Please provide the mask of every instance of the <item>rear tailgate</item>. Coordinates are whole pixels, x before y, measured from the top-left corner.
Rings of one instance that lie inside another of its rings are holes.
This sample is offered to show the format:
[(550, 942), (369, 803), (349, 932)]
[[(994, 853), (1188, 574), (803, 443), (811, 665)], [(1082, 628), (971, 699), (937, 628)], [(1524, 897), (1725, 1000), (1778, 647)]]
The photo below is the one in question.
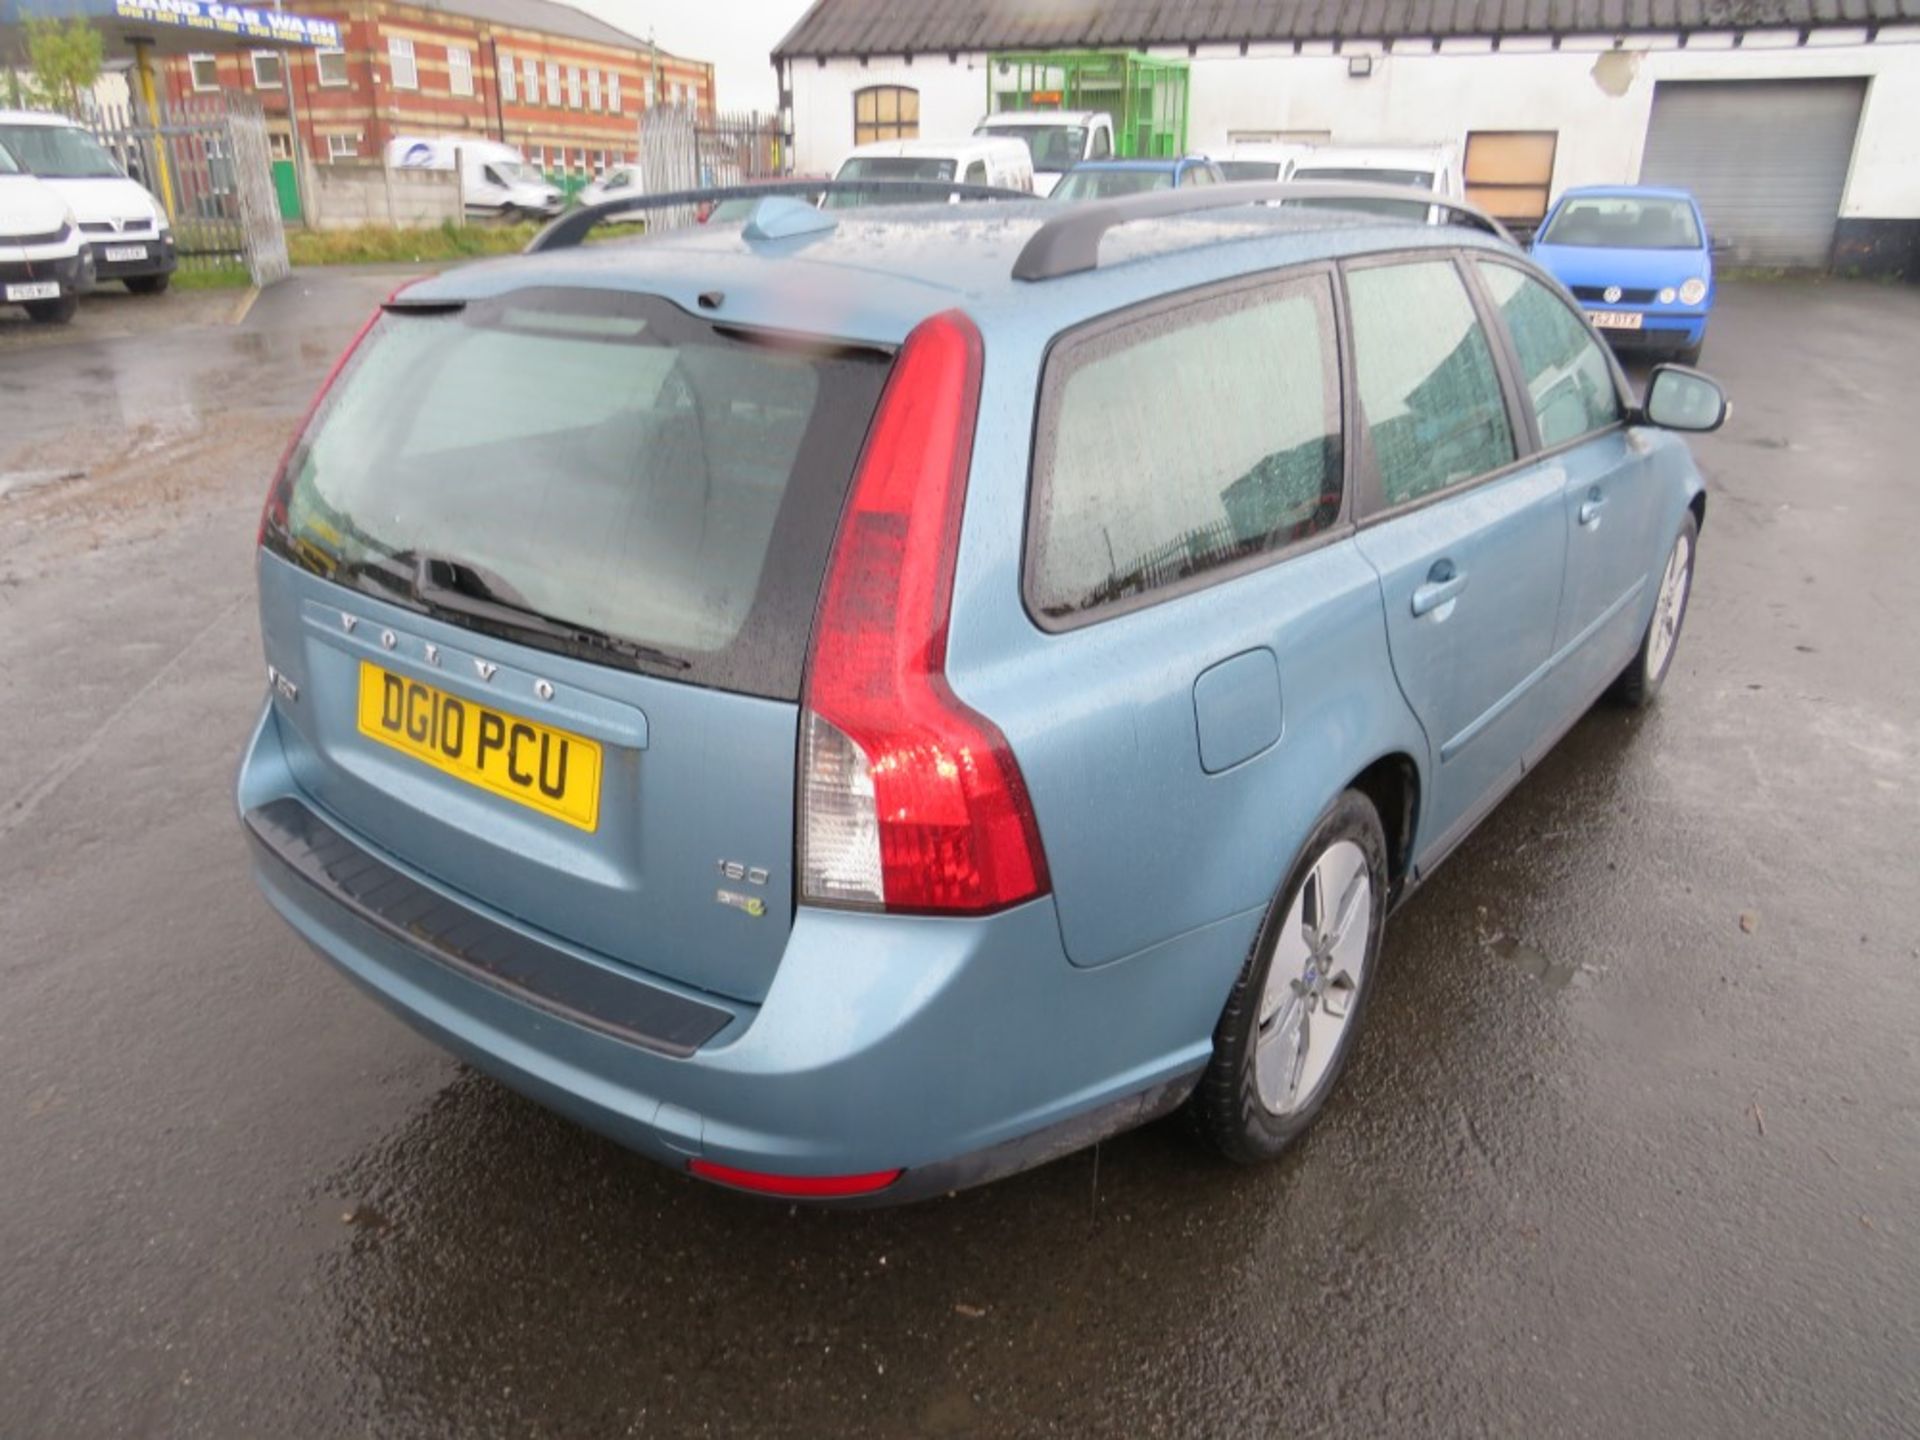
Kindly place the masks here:
[(484, 302), (383, 316), (348, 365), (296, 449), (269, 509), (260, 577), (267, 660), (293, 683), (276, 701), (294, 775), (304, 793), (356, 835), (431, 878), (545, 932), (664, 977), (750, 1002), (764, 997), (791, 926), (797, 700), (808, 632), (841, 504), (887, 365), (877, 353), (802, 349), (721, 330), (656, 298), (618, 292), (526, 290)]

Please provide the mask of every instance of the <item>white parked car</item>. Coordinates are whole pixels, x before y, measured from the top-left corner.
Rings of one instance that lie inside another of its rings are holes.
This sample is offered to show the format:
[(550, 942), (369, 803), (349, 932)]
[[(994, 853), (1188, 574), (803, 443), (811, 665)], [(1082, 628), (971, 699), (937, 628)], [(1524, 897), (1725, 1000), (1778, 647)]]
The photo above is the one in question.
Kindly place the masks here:
[(514, 147), (479, 137), (459, 136), (401, 136), (388, 142), (385, 159), (390, 168), (450, 171), (459, 167), (463, 205), (470, 214), (508, 219), (524, 216), (546, 218), (559, 214), (564, 205), (564, 195)]
[(166, 289), (177, 264), (175, 243), (167, 211), (147, 189), (128, 175), (90, 133), (63, 116), (43, 112), (0, 110), (0, 147), (19, 169), (30, 173), (56, 192), (73, 212), (84, 243), (90, 247), (96, 279), (121, 281), (135, 294), (156, 294)]
[(583, 188), (578, 195), (582, 205), (591, 205), (617, 200), (642, 197), (646, 194), (639, 166), (624, 164), (610, 168)]
[(1028, 148), (1034, 173), (1034, 190), (1041, 195), (1050, 195), (1065, 173), (1084, 161), (1111, 159), (1116, 151), (1111, 116), (1104, 112), (1088, 111), (1031, 110), (998, 112), (983, 118), (974, 131), (976, 136), (1019, 138)]
[(93, 285), (92, 258), (71, 207), (57, 191), (24, 171), (5, 150), (0, 150), (0, 303), (23, 306), (33, 321), (63, 324), (73, 319), (79, 296)]
[[(1451, 145), (1386, 146), (1346, 146), (1324, 145), (1312, 147), (1297, 162), (1290, 178), (1297, 182), (1336, 181), (1406, 186), (1428, 190), (1452, 200), (1465, 198), (1456, 148)], [(1350, 202), (1316, 201), (1289, 202), (1316, 206), (1416, 218), (1421, 207), (1398, 201), (1359, 200)], [(1430, 223), (1444, 223), (1446, 212), (1429, 207), (1426, 217)]]
[[(1028, 147), (1018, 139), (975, 137), (951, 141), (919, 140), (884, 141), (857, 147), (846, 157), (833, 178), (837, 181), (875, 180), (931, 182), (991, 186), (1034, 193), (1035, 173)], [(828, 208), (845, 208), (884, 201), (886, 197), (855, 192), (828, 193), (825, 203)], [(925, 198), (931, 202), (939, 198), (931, 191)]]
[(1236, 141), (1229, 144), (1216, 162), (1228, 182), (1264, 182), (1285, 181), (1292, 178), (1296, 166), (1313, 148), (1307, 144), (1265, 141)]

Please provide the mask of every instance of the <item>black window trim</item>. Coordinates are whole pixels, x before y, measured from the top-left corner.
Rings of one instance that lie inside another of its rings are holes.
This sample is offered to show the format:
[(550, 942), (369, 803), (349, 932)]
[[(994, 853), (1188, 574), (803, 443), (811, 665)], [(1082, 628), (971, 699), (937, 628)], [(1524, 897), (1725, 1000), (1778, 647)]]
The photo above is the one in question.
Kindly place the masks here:
[[(1628, 428), (1638, 404), (1618, 357), (1591, 323), (1584, 310), (1552, 276), (1539, 267), (1496, 252), (1467, 252), (1473, 283), (1483, 291), (1488, 311), (1499, 317), (1499, 327), (1524, 399), (1533, 439), (1534, 459), (1552, 458), (1596, 438)], [(1506, 266), (1539, 283), (1573, 313), (1606, 360), (1622, 418), (1549, 447), (1542, 442), (1517, 347), (1508, 331), (1503, 315), (1473, 262)]]
[[(1032, 624), (1046, 634), (1066, 634), (1143, 610), (1237, 579), (1345, 539), (1353, 533), (1356, 470), (1353, 440), (1356, 395), (1348, 353), (1345, 296), (1336, 261), (1328, 258), (1239, 275), (1164, 294), (1083, 321), (1051, 337), (1041, 358), (1027, 462), (1026, 504), (1022, 530), (1019, 580), (1022, 606)], [(1332, 523), (1316, 534), (1276, 549), (1253, 554), (1143, 593), (1126, 596), (1065, 616), (1048, 615), (1036, 604), (1034, 595), (1036, 527), (1045, 493), (1041, 469), (1043, 432), (1062, 374), (1056, 363), (1062, 354), (1114, 332), (1142, 324), (1164, 313), (1230, 295), (1277, 289), (1304, 280), (1318, 280), (1325, 286), (1330, 307), (1332, 356), (1338, 371), (1335, 388), (1337, 434), (1341, 442), (1341, 505)]]
[[(1340, 262), (1340, 288), (1347, 308), (1351, 307), (1346, 282), (1348, 272), (1397, 265), (1438, 262), (1451, 264), (1465, 289), (1476, 318), (1487, 335), (1490, 356), (1497, 375), (1516, 454), (1511, 461), (1397, 505), (1388, 504), (1355, 376), (1349, 422), (1349, 450), (1359, 464), (1354, 493), (1360, 504), (1355, 524), (1359, 530), (1402, 517), (1485, 484), (1498, 482), (1540, 459), (1530, 397), (1516, 382), (1517, 366), (1511, 361), (1502, 317), (1495, 311), (1490, 322), (1487, 299), (1468, 258), (1486, 251), (1425, 246), (1347, 257)], [(1353, 356), (1353, 337), (1350, 327), (1343, 338), (1347, 355)], [(1349, 373), (1357, 371), (1357, 355), (1345, 365)]]

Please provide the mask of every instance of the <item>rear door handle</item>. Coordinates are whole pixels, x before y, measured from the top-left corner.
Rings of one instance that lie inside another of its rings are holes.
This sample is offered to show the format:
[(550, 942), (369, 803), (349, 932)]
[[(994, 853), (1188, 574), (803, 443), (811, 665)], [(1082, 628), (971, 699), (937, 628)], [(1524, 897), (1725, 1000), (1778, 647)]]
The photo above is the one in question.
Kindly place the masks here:
[(1596, 524), (1606, 503), (1604, 496), (1597, 489), (1591, 491), (1578, 510), (1578, 521), (1581, 526), (1590, 528)]
[(1468, 576), (1449, 560), (1443, 559), (1434, 563), (1429, 572), (1426, 582), (1416, 588), (1411, 597), (1412, 615), (1422, 617), (1447, 605), (1458, 597), (1466, 588)]

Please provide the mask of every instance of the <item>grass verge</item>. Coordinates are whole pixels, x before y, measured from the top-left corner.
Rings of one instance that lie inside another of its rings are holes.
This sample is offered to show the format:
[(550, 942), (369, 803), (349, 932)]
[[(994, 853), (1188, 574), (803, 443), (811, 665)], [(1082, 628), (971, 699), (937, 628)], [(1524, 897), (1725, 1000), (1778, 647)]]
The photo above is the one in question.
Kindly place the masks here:
[(373, 226), (319, 232), (289, 227), (286, 237), (290, 259), (295, 266), (427, 262), (473, 258), (521, 251), (540, 227), (532, 223), (502, 225), (445, 223), (437, 227), (407, 229)]
[(251, 284), (251, 276), (245, 266), (235, 263), (221, 263), (210, 265), (183, 265), (174, 272), (170, 285), (171, 289), (185, 291), (243, 288)]

